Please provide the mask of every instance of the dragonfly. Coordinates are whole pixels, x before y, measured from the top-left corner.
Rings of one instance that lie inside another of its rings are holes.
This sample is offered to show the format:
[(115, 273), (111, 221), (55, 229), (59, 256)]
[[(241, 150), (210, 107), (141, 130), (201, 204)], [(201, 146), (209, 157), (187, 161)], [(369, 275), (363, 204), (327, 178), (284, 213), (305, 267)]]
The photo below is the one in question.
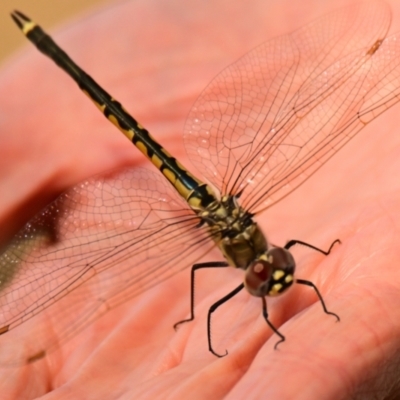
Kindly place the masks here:
[[(163, 281), (185, 268), (191, 267), (190, 317), (177, 323), (176, 327), (195, 318), (195, 274), (199, 269), (232, 267), (244, 270), (243, 282), (210, 307), (207, 318), (207, 338), (210, 352), (219, 357), (227, 355), (214, 349), (211, 338), (211, 322), (214, 311), (244, 289), (261, 300), (261, 310), (266, 323), (279, 338), (275, 347), (286, 339), (269, 319), (266, 297), (280, 295), (296, 284), (309, 286), (315, 291), (324, 311), (339, 320), (339, 316), (328, 310), (317, 286), (310, 281), (295, 277), (295, 259), (289, 250), (298, 243), (327, 256), (339, 240), (334, 240), (326, 251), (301, 240), (291, 240), (282, 247), (270, 244), (256, 220), (257, 216), (292, 192), (324, 164), (366, 125), (398, 101), (400, 89), (399, 45), (396, 36), (387, 37), (391, 18), (390, 9), (372, 1), (336, 11), (290, 34), (273, 39), (255, 48), (217, 75), (201, 94), (190, 112), (185, 125), (184, 143), (194, 169), (203, 172), (195, 176), (152, 137), (149, 132), (70, 58), (41, 27), (19, 11), (12, 12), (13, 20), (29, 40), (68, 74), (97, 107), (148, 159), (159, 171), (139, 168), (122, 171), (114, 179), (100, 178), (90, 179), (68, 190), (25, 225), (0, 256), (0, 364), (30, 363), (45, 357), (105, 313)], [(207, 257), (213, 249), (220, 249), (220, 260), (198, 262), (201, 256)], [(47, 331), (37, 319), (44, 314), (50, 319), (51, 329)]]

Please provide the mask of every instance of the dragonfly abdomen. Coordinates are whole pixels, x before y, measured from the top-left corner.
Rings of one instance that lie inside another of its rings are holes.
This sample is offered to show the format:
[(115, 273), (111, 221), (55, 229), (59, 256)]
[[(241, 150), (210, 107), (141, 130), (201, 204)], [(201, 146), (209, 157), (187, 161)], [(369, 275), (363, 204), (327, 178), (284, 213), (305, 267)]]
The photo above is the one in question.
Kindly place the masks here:
[(45, 33), (42, 28), (20, 12), (16, 11), (12, 17), (25, 35), (41, 52), (50, 58), (74, 80), (82, 91), (87, 95), (108, 120), (114, 124), (162, 173), (184, 199), (196, 210), (203, 209), (216, 200), (213, 190), (207, 185), (193, 175), (167, 151), (164, 147), (157, 143), (146, 129), (141, 126), (139, 122), (128, 113), (121, 104), (100, 86), (96, 83), (94, 79), (80, 68), (53, 40), (50, 36)]

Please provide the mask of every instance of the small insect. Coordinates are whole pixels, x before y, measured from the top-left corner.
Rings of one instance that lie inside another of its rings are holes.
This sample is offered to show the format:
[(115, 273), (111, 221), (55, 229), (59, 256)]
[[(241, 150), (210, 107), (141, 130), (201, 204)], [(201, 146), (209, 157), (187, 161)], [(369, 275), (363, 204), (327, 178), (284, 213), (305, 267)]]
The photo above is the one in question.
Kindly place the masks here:
[[(260, 298), (264, 320), (279, 337), (275, 347), (286, 338), (269, 320), (265, 297), (280, 295), (296, 283), (313, 288), (325, 312), (340, 320), (335, 313), (328, 311), (321, 294), (311, 281), (295, 278), (295, 261), (288, 249), (298, 243), (328, 256), (338, 239), (326, 251), (300, 240), (291, 240), (283, 247), (272, 246), (255, 220), (256, 216), (290, 193), (314, 173), (367, 124), (400, 100), (400, 48), (396, 37), (386, 38), (390, 23), (390, 11), (381, 3), (367, 3), (336, 11), (286, 36), (276, 38), (256, 48), (221, 72), (200, 95), (187, 119), (184, 138), (187, 151), (194, 167), (203, 172), (204, 181), (190, 173), (141, 126), (122, 106), (71, 60), (69, 56), (35, 23), (19, 11), (12, 12), (12, 18), (29, 40), (68, 74), (99, 109), (159, 170), (135, 169), (122, 172), (111, 180), (100, 178), (87, 181), (67, 191), (29, 222), (15, 238), (0, 257), (0, 364), (29, 363), (44, 357), (104, 313), (191, 265), (190, 317), (174, 325), (194, 320), (194, 288), (195, 272), (202, 268), (236, 267), (245, 271), (244, 281), (209, 309), (207, 326), (208, 348), (216, 357), (227, 355), (214, 350), (211, 339), (211, 316), (215, 310), (245, 288), (252, 295)], [(208, 253), (214, 248), (221, 249), (221, 260), (197, 263), (198, 255)], [(38, 318), (44, 312), (51, 321), (51, 330), (44, 330)]]

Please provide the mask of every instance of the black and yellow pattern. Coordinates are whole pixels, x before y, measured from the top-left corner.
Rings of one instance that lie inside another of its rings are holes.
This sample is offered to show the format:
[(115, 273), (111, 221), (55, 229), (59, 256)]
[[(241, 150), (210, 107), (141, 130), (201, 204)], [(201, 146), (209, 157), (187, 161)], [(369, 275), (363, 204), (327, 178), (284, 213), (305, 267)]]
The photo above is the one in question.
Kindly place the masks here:
[(147, 130), (143, 127), (125, 110), (123, 106), (102, 88), (65, 53), (42, 28), (19, 11), (15, 11), (12, 15), (14, 21), (29, 40), (44, 54), (50, 58), (74, 80), (82, 91), (89, 97), (106, 118), (118, 128), (162, 173), (184, 199), (196, 210), (206, 207), (216, 199), (211, 188), (194, 176), (154, 139)]

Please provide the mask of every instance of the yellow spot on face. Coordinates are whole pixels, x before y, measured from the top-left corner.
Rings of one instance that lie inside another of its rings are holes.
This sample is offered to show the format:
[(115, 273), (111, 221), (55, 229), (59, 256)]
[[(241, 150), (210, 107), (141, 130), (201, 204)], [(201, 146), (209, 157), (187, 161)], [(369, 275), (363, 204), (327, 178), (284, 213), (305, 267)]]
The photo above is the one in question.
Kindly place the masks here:
[(136, 147), (147, 157), (148, 157), (147, 148), (142, 142), (139, 141), (135, 143)]
[(274, 296), (280, 294), (281, 288), (282, 290), (282, 285), (278, 283), (274, 285), (273, 286), (269, 292), (267, 293), (271, 296)]
[(32, 30), (36, 27), (36, 23), (35, 23), (31, 21), (29, 22), (24, 22), (24, 24), (22, 28), (22, 32), (26, 35)]
[(273, 258), (272, 254), (268, 254), (268, 255), (264, 253), (257, 259), (270, 263), (268, 264), (272, 264), (273, 262)]
[(278, 280), (282, 278), (284, 275), (284, 271), (280, 270), (276, 270), (273, 274), (273, 276), (274, 280)]
[(291, 283), (293, 280), (293, 275), (286, 275), (285, 279), (285, 283)]

